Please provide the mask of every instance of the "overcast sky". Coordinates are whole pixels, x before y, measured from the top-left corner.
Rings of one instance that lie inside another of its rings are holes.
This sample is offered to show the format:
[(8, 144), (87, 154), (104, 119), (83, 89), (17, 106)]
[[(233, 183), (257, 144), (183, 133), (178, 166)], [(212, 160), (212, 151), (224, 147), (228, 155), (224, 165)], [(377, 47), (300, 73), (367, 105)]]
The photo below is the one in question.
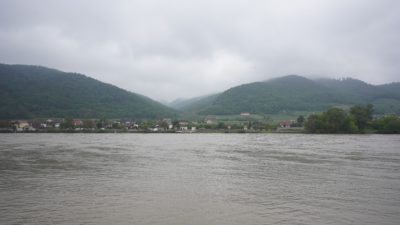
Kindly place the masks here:
[(218, 92), (239, 84), (262, 80), (289, 74), (296, 74), (308, 77), (353, 77), (375, 84), (400, 81), (400, 1), (396, 0), (262, 0), (258, 1), (214, 0), (183, 1), (169, 0), (118, 1), (84, 0), (36, 0), (0, 0), (0, 62), (11, 64), (28, 64), (41, 65), (71, 72), (79, 72), (94, 78), (158, 100), (171, 100), (181, 97), (186, 98)]

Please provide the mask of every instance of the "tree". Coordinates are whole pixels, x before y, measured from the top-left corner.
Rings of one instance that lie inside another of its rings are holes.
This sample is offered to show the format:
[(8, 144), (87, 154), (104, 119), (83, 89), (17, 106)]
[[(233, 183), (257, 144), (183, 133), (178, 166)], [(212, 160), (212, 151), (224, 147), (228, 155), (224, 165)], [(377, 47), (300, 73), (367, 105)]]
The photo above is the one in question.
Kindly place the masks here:
[(322, 127), (322, 122), (321, 115), (311, 114), (313, 115), (310, 115), (305, 123), (305, 129), (310, 133), (321, 133), (322, 130), (321, 130), (323, 126)]
[(108, 122), (107, 119), (103, 118), (99, 120), (98, 120), (96, 124), (96, 126), (98, 129), (105, 128)]
[(123, 127), (121, 123), (122, 122), (117, 121), (119, 122), (113, 122), (112, 127), (114, 129), (122, 129)]
[(217, 126), (218, 129), (225, 129), (226, 127), (224, 123), (223, 122), (219, 122)]
[(322, 114), (323, 118), (326, 123), (326, 125), (325, 129), (327, 133), (339, 133), (340, 131), (344, 131), (348, 129), (344, 126), (346, 126), (346, 122), (347, 116), (344, 110), (339, 108), (332, 108)]
[(395, 116), (390, 116), (392, 117), (388, 117), (385, 121), (387, 123), (385, 124), (384, 128), (387, 133), (400, 133), (400, 118)]
[(95, 124), (93, 120), (87, 119), (85, 120), (83, 120), (83, 127), (88, 129), (96, 127), (95, 126)]
[(71, 117), (67, 117), (65, 118), (64, 118), (63, 122), (60, 124), (61, 128), (66, 129), (70, 129), (74, 128), (74, 126), (73, 119)]
[(353, 106), (350, 110), (350, 114), (352, 115), (353, 119), (359, 130), (363, 131), (372, 120), (373, 106), (372, 104), (369, 104), (365, 106), (359, 105)]
[(305, 119), (303, 115), (300, 115), (297, 119), (297, 123), (299, 126), (303, 126), (305, 121)]
[(169, 124), (165, 121), (160, 121), (162, 122), (158, 125), (161, 127), (165, 130), (167, 130), (169, 126)]
[(179, 122), (178, 120), (173, 120), (172, 124), (175, 129), (180, 127)]
[(0, 120), (0, 128), (8, 128), (12, 127), (12, 125), (10, 121), (6, 120)]
[(314, 133), (353, 133), (357, 132), (357, 128), (354, 122), (350, 116), (342, 109), (338, 108), (332, 108), (319, 115), (310, 115), (308, 119), (305, 124), (305, 128), (307, 132)]
[(382, 118), (381, 118), (372, 122), (372, 127), (378, 131), (380, 133), (400, 133), (400, 117), (396, 116), (387, 116)]

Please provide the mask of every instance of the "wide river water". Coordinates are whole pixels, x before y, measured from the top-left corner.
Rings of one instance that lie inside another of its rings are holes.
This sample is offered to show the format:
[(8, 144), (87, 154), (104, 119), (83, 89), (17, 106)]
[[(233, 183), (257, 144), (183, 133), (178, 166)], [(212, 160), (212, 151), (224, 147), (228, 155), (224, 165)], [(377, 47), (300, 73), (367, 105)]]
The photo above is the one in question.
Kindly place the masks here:
[(17, 224), (100, 224), (187, 225), (306, 224), (331, 225), (351, 224), (400, 225), (400, 135), (311, 135), (289, 134), (0, 134), (0, 225)]

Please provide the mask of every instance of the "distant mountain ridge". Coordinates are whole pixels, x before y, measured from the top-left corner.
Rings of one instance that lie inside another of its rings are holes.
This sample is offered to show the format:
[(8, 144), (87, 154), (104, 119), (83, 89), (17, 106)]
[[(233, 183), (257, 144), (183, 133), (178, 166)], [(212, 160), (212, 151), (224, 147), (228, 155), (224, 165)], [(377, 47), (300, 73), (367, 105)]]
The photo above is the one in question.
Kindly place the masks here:
[(176, 111), (165, 106), (144, 96), (124, 90), (113, 85), (107, 84), (81, 74), (75, 73), (68, 73), (39, 66), (0, 64), (0, 119), (36, 118), (53, 117), (64, 117), (68, 116), (78, 118), (148, 118), (171, 117), (178, 115)]
[(334, 106), (349, 106), (357, 104), (366, 104), (370, 103), (375, 105), (375, 112), (382, 114), (386, 113), (395, 114), (400, 114), (400, 83), (394, 83), (382, 85), (374, 85), (368, 84), (362, 81), (350, 78), (337, 80), (333, 79), (319, 79), (313, 80), (297, 75), (289, 75), (282, 77), (276, 78), (261, 82), (257, 82), (240, 85), (227, 90), (210, 98), (202, 98), (197, 101), (186, 100), (188, 104), (184, 104), (179, 106), (181, 110), (194, 112), (204, 115), (228, 115), (239, 114), (242, 112), (248, 112), (258, 114), (277, 114), (290, 111), (321, 111)]

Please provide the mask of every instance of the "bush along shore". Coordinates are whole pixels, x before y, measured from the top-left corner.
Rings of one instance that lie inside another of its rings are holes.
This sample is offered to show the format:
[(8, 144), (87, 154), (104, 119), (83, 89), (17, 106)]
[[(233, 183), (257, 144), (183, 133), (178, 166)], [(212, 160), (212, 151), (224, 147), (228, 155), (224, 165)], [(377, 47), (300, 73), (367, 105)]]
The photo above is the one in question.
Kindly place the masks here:
[(359, 133), (373, 133), (400, 134), (400, 116), (391, 115), (373, 118), (373, 105), (369, 104), (364, 106), (360, 105), (353, 106), (348, 113), (340, 108), (332, 108), (320, 114), (314, 114), (309, 116), (305, 123), (305, 132), (310, 133), (346, 133), (350, 134)]

